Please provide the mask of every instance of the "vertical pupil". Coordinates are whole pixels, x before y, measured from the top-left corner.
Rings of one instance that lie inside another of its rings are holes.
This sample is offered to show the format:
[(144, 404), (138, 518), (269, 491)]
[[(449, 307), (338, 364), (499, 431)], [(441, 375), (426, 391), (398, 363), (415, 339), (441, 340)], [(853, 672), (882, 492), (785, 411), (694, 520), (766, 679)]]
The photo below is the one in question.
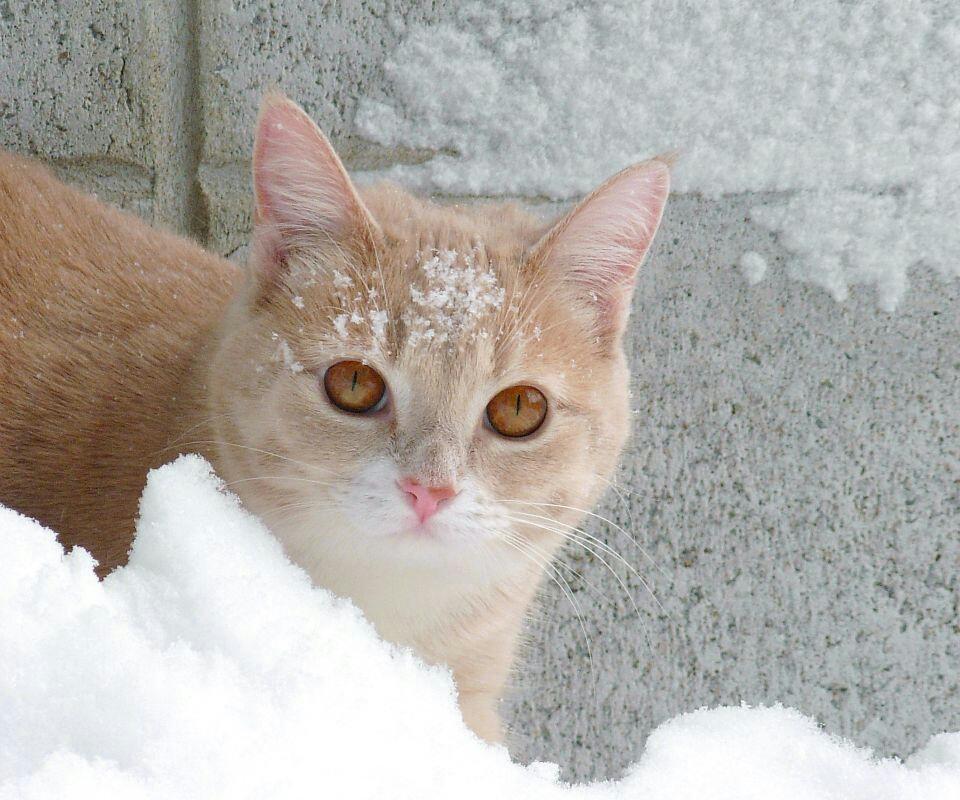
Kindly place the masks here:
[(516, 408), (515, 415), (519, 417), (521, 405), (521, 397), (520, 393), (518, 393), (516, 399)]
[(354, 369), (352, 380), (351, 388), (351, 392), (355, 391), (358, 379), (358, 371)]

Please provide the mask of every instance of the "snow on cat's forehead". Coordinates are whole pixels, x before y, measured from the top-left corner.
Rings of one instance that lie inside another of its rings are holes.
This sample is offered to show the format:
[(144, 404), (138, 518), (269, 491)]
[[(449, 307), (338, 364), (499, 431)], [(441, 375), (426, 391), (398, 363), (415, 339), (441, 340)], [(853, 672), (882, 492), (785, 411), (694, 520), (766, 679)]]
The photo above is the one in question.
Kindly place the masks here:
[(407, 345), (412, 347), (424, 342), (441, 344), (455, 340), (468, 341), (491, 336), (483, 322), (503, 305), (505, 291), (494, 272), (486, 262), (477, 246), (463, 253), (453, 249), (433, 249), (417, 252), (412, 268), (409, 302), (402, 316), (407, 332)]
[(503, 306), (505, 292), (496, 274), (487, 262), (479, 245), (464, 251), (448, 248), (431, 248), (419, 251), (402, 267), (403, 287), (399, 302), (389, 303), (398, 319), (394, 321), (386, 309), (388, 305), (381, 289), (361, 283), (357, 277), (333, 269), (330, 278), (342, 311), (332, 318), (335, 333), (342, 341), (357, 335), (371, 335), (378, 347), (388, 349), (385, 337), (391, 323), (400, 322), (406, 333), (404, 347), (466, 343), (491, 337), (491, 316)]

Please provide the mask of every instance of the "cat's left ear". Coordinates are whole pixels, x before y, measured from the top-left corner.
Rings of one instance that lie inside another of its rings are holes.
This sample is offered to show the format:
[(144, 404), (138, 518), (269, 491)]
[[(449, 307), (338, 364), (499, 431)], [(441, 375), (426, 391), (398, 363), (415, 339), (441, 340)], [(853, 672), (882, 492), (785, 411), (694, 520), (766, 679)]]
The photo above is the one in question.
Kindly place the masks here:
[(281, 94), (275, 93), (267, 96), (263, 102), (257, 126), (253, 158), (253, 174), (256, 205), (254, 231), (256, 258), (262, 262), (258, 267), (268, 275), (281, 270), (290, 251), (296, 248), (332, 243), (340, 247), (372, 238), (377, 234), (379, 228), (362, 201), (338, 156), (329, 141), (309, 116), (296, 104)]
[(669, 157), (650, 160), (627, 168), (612, 177), (589, 195), (551, 229), (534, 247), (530, 258), (539, 262), (546, 273), (557, 276), (594, 309), (597, 335), (617, 340), (624, 330), (629, 312), (635, 276), (648, 251), (660, 223), (670, 186)]

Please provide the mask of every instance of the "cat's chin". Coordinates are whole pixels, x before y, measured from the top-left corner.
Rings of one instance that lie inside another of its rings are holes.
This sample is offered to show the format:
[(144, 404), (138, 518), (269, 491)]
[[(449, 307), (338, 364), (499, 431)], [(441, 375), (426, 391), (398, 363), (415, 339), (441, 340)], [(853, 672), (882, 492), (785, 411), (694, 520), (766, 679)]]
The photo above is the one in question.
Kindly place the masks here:
[(454, 547), (491, 538), (485, 529), (475, 529), (470, 525), (465, 525), (454, 515), (444, 515), (421, 522), (415, 519), (411, 521), (405, 520), (397, 524), (393, 532), (381, 537), (386, 543), (395, 542), (404, 547), (415, 547), (419, 545), (427, 548), (439, 546)]

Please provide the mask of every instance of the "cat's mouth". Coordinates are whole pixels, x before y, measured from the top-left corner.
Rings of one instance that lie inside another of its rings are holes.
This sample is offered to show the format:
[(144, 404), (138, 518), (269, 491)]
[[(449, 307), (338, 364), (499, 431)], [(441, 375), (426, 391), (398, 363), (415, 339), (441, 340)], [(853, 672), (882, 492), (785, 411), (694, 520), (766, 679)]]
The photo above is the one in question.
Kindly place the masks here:
[(362, 541), (372, 538), (395, 543), (404, 549), (417, 550), (419, 545), (433, 551), (431, 544), (452, 546), (463, 545), (473, 547), (480, 541), (488, 538), (497, 530), (509, 527), (509, 522), (499, 505), (485, 488), (467, 474), (448, 481), (429, 480), (389, 463), (381, 462), (370, 465), (354, 476), (343, 492), (331, 504), (352, 535)]
[(457, 516), (454, 509), (432, 515), (426, 519), (421, 519), (414, 515), (404, 516), (399, 529), (399, 535), (407, 539), (424, 540), (441, 540), (451, 533), (457, 527), (456, 522)]
[(409, 524), (402, 528), (399, 534), (401, 537), (423, 540), (437, 539), (443, 534), (443, 526), (431, 521), (425, 522), (416, 522)]
[(405, 508), (394, 535), (395, 540), (411, 546), (453, 546), (474, 543), (479, 539), (485, 538), (489, 529), (485, 515), (472, 509), (470, 501), (453, 498), (435, 512), (425, 519)]

